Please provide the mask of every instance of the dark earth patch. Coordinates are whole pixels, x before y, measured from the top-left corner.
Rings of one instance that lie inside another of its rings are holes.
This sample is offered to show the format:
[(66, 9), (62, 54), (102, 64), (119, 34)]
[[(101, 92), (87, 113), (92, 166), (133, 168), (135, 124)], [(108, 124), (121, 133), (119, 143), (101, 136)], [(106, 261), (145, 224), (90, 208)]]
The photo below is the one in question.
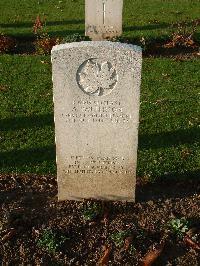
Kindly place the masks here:
[[(148, 42), (143, 41), (138, 39), (133, 39), (126, 37), (119, 37), (118, 39), (114, 39), (111, 41), (118, 41), (123, 43), (127, 43), (141, 46), (143, 49), (143, 57), (165, 57), (174, 58), (178, 60), (186, 60), (200, 57), (199, 45), (199, 41), (194, 41), (192, 38), (191, 40), (184, 36), (176, 34), (178, 35), (173, 38), (176, 40), (172, 40), (169, 38), (148, 40)], [(71, 42), (87, 41), (90, 39), (82, 35), (76, 34), (67, 37), (63, 39), (62, 38), (50, 37), (49, 35), (45, 35), (37, 38), (33, 36), (28, 38), (5, 36), (0, 34), (0, 53), (29, 55), (32, 54), (38, 55), (36, 54), (45, 55), (50, 54), (51, 50), (53, 46), (60, 43)]]
[[(70, 201), (62, 202), (56, 202), (57, 186), (55, 177), (51, 176), (21, 175), (0, 175), (0, 182), (0, 260), (3, 265), (97, 265), (104, 253), (105, 246), (110, 247), (108, 265), (140, 265), (142, 258), (151, 250), (164, 242), (164, 247), (154, 265), (187, 265), (198, 266), (200, 259), (200, 252), (198, 248), (200, 241), (200, 185), (198, 181), (192, 180), (181, 182), (164, 182), (157, 184), (142, 184), (138, 180), (137, 191), (137, 203), (129, 203), (89, 201), (79, 202)], [(179, 235), (168, 226), (171, 220), (188, 222), (183, 235)], [(197, 246), (187, 245), (184, 236), (190, 236)], [(131, 243), (127, 246), (129, 239)]]

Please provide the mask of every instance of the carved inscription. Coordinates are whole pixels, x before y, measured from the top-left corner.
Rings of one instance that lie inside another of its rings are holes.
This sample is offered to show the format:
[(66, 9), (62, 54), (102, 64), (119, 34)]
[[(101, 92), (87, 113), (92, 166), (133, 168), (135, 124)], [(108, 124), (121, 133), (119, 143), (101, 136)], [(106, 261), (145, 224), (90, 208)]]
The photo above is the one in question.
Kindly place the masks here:
[(86, 101), (82, 100), (74, 100), (73, 102), (73, 106), (71, 112), (62, 115), (64, 122), (71, 123), (81, 122), (84, 123), (92, 122), (93, 123), (102, 123), (106, 122), (117, 123), (115, 124), (120, 123), (124, 124), (129, 122), (132, 116), (123, 109), (125, 108), (121, 106), (121, 102), (119, 101), (103, 101), (93, 100), (95, 101), (90, 100)]
[(95, 58), (91, 58), (93, 59), (89, 59), (82, 63), (77, 72), (77, 82), (82, 91), (91, 96), (101, 96), (110, 94), (111, 92), (114, 88), (117, 82), (118, 78), (116, 71), (110, 62), (100, 62)]
[(79, 155), (80, 156), (74, 155), (67, 159), (70, 163), (65, 171), (66, 174), (84, 174), (82, 175), (89, 174), (97, 174), (95, 173), (102, 174), (129, 174), (133, 173), (133, 169), (128, 169), (127, 171), (123, 165), (124, 160), (125, 162), (125, 158), (116, 156), (109, 157), (107, 156), (104, 157), (100, 156), (90, 156), (86, 157)]
[(86, 32), (91, 33), (98, 34), (100, 31), (101, 33), (104, 37), (109, 37), (109, 35), (116, 35), (116, 37), (119, 33), (120, 32), (116, 30), (113, 26), (109, 25), (103, 25), (100, 27), (99, 25), (98, 28), (94, 25), (88, 25), (86, 29)]

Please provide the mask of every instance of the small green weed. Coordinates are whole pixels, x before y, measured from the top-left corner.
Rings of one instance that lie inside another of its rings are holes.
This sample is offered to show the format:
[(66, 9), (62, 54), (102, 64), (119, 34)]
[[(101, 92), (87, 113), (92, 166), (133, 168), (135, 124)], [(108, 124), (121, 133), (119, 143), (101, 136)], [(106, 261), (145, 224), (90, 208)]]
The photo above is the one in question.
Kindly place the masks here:
[(185, 233), (189, 230), (189, 224), (188, 220), (184, 218), (178, 219), (179, 218), (175, 218), (173, 219), (168, 223), (168, 227), (170, 231), (180, 238), (182, 238)]
[(90, 39), (86, 36), (81, 35), (78, 33), (73, 33), (75, 34), (67, 35), (67, 36), (63, 38), (62, 43), (66, 43), (77, 42), (89, 40)]
[(83, 212), (84, 221), (85, 220), (90, 221), (95, 219), (99, 216), (101, 216), (102, 212), (102, 208), (99, 204), (95, 203), (89, 203), (84, 207)]
[(134, 255), (136, 254), (136, 249), (133, 245), (132, 243), (130, 246), (129, 253), (129, 254)]
[(145, 235), (145, 231), (143, 229), (139, 228), (137, 231), (137, 234), (136, 239), (140, 240), (144, 239)]
[(56, 233), (54, 233), (51, 229), (48, 229), (44, 230), (40, 238), (37, 243), (39, 247), (45, 248), (45, 249), (51, 253), (55, 253), (62, 245), (68, 238), (64, 236), (57, 237)]
[(117, 247), (122, 247), (123, 244), (126, 237), (128, 237), (130, 234), (130, 230), (126, 230), (124, 231), (120, 231), (112, 234), (110, 237)]

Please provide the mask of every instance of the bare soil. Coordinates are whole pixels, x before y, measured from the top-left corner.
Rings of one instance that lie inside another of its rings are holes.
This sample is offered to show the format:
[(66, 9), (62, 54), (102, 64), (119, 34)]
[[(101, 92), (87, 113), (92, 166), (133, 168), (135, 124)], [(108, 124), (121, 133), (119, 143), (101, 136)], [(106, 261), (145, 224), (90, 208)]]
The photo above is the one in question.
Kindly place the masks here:
[[(0, 257), (1, 265), (109, 265), (163, 265), (195, 266), (200, 265), (200, 250), (198, 249), (200, 241), (200, 185), (198, 181), (191, 180), (182, 182), (164, 182), (157, 184), (142, 184), (138, 182), (137, 188), (136, 203), (104, 202), (87, 201), (79, 202), (71, 201), (57, 202), (57, 185), (55, 177), (51, 176), (21, 175), (0, 175)], [(195, 241), (196, 245), (186, 243), (183, 237), (179, 237), (168, 229), (167, 225), (171, 219), (183, 217), (189, 222), (189, 230), (186, 235)], [(56, 237), (58, 246), (55, 251), (50, 250), (47, 246), (38, 244), (45, 230), (51, 230)], [(96, 204), (101, 207), (102, 213), (89, 220), (85, 219), (84, 208)], [(158, 253), (153, 263), (146, 264), (141, 262), (148, 253)], [(121, 238), (122, 242), (113, 239), (121, 232), (128, 232), (125, 238)], [(156, 249), (162, 245), (159, 253)], [(60, 241), (61, 237), (65, 238), (64, 242)]]

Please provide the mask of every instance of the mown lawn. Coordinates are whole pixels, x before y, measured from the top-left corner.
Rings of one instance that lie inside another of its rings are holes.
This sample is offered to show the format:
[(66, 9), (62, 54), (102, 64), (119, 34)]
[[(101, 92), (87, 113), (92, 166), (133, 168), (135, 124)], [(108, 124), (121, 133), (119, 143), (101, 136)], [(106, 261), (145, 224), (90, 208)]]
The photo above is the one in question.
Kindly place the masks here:
[[(170, 177), (174, 178), (193, 177), (198, 177), (198, 172), (200, 168), (200, 148), (199, 144), (200, 138), (199, 116), (200, 60), (180, 61), (176, 61), (172, 59), (162, 58), (148, 58), (143, 61), (140, 120), (139, 143), (138, 166), (138, 176), (147, 178), (152, 181), (160, 177)], [(50, 56), (37, 56), (1, 55), (0, 61), (0, 173), (15, 173), (56, 174), (54, 135), (53, 110), (51, 72)]]
[[(84, 0), (67, 0), (63, 1), (53, 0), (20, 0), (0, 0), (0, 7), (1, 12), (0, 23), (0, 32), (17, 37), (33, 37), (32, 27), (37, 15), (41, 16), (42, 20), (46, 21), (46, 31), (51, 35), (63, 37), (76, 33), (84, 34), (84, 10), (85, 4)], [(124, 9), (123, 20), (124, 36), (133, 38), (158, 39), (168, 38), (171, 33), (177, 30), (177, 27), (172, 28), (172, 24), (183, 21), (187, 21), (188, 25), (186, 30), (190, 33), (192, 28), (190, 24), (193, 19), (199, 19), (200, 1), (176, 0), (177, 1), (148, 0), (124, 0)], [(200, 41), (200, 27), (199, 27), (195, 37)]]

